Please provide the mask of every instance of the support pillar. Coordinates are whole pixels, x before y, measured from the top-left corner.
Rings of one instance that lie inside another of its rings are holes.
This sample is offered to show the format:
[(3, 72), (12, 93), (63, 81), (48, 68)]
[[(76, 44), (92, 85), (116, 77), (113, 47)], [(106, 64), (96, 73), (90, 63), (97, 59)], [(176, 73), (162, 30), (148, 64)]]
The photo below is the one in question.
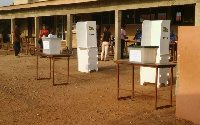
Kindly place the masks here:
[(195, 26), (200, 26), (200, 3), (196, 3), (195, 10)]
[(39, 31), (40, 33), (39, 26), (39, 17), (36, 17), (34, 18), (35, 22), (35, 47), (39, 46), (38, 42), (39, 36)]
[(13, 33), (12, 33), (15, 27), (15, 19), (11, 19), (11, 37), (10, 35), (11, 39), (11, 40), (12, 45), (14, 41), (13, 40)]
[(121, 25), (122, 11), (118, 10), (115, 10), (115, 51), (114, 60), (116, 60), (120, 59), (121, 55)]
[(67, 14), (67, 45), (70, 52), (72, 51), (72, 27), (73, 15), (71, 14)]

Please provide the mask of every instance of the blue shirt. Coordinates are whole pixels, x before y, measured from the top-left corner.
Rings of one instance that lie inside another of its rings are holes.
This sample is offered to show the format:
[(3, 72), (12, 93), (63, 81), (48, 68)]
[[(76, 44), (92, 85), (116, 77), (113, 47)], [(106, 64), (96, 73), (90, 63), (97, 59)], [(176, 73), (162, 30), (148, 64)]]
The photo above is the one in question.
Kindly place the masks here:
[(142, 35), (141, 33), (136, 33), (135, 38), (136, 39), (141, 39)]
[(170, 37), (170, 41), (176, 41), (176, 35), (172, 35), (174, 36)]

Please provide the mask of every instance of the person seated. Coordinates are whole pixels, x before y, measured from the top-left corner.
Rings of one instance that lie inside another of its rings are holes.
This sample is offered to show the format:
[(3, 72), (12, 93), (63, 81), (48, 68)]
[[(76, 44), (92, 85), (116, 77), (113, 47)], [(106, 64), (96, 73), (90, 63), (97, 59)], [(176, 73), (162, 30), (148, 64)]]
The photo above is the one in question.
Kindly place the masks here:
[(173, 42), (177, 43), (177, 35), (174, 34), (172, 30), (170, 32), (170, 41)]
[(139, 27), (138, 29), (137, 27), (136, 32), (136, 33), (133, 39), (134, 40), (135, 40), (137, 46), (141, 46), (141, 43), (142, 33)]
[[(173, 52), (176, 51), (177, 51), (177, 42), (178, 38), (177, 35), (174, 34), (172, 30), (170, 32), (170, 44), (169, 48), (171, 51), (171, 60), (173, 56)], [(171, 44), (175, 44), (174, 47), (174, 51), (173, 49), (173, 45)]]
[[(43, 46), (42, 37), (48, 37), (49, 32), (50, 31), (46, 30), (45, 24), (44, 23), (41, 31), (40, 31), (38, 43), (40, 44), (40, 48), (43, 49)], [(42, 52), (42, 50), (39, 51)]]
[(111, 45), (110, 46), (112, 53), (114, 52), (115, 40), (115, 36), (112, 36), (111, 39)]

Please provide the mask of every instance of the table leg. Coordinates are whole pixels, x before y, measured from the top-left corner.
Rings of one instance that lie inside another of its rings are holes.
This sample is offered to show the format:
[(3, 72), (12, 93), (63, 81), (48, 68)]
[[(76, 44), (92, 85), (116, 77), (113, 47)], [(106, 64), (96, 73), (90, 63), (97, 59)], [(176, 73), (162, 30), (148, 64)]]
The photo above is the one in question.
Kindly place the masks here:
[(69, 83), (69, 56), (68, 58), (68, 68), (67, 79), (67, 83)]
[(173, 63), (175, 60), (175, 44), (173, 44)]
[(28, 42), (26, 37), (26, 56), (28, 52), (27, 53), (28, 49), (27, 51), (28, 47), (27, 42)]
[(54, 70), (55, 58), (53, 56), (53, 86), (54, 84)]
[(132, 65), (132, 95), (131, 95), (133, 99), (134, 95), (134, 65)]
[(155, 82), (155, 109), (157, 109), (157, 84), (158, 72), (158, 67), (156, 67), (156, 71)]
[(125, 42), (125, 47), (126, 55), (127, 57), (127, 42)]
[(50, 80), (51, 78), (51, 57), (50, 60), (50, 68), (49, 66), (50, 70)]
[(119, 64), (117, 64), (117, 99), (119, 99)]
[(38, 80), (38, 54), (36, 57), (36, 80)]
[(173, 67), (171, 67), (171, 72), (170, 85), (170, 103), (172, 106), (172, 90), (173, 78)]
[(29, 37), (28, 39), (28, 47), (27, 54), (28, 56), (29, 46)]

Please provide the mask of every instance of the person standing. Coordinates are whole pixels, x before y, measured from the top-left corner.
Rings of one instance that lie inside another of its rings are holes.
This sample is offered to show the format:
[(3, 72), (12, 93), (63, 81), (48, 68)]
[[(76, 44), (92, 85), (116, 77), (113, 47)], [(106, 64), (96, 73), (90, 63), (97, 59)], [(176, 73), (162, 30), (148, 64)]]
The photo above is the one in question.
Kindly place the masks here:
[(17, 25), (16, 25), (13, 31), (13, 41), (15, 53), (16, 58), (17, 57), (19, 57), (19, 55), (18, 55), (20, 51), (20, 37), (21, 33)]
[[(174, 52), (177, 51), (177, 42), (178, 38), (177, 35), (174, 34), (172, 30), (170, 32), (170, 43), (169, 48), (171, 51), (171, 56), (170, 60), (173, 60)], [(174, 46), (174, 50), (173, 51), (173, 46)], [(174, 58), (175, 58), (175, 57), (174, 56)], [(174, 45), (173, 45), (173, 44), (174, 44)]]
[(121, 59), (125, 58), (124, 57), (123, 54), (125, 46), (125, 40), (126, 36), (125, 25), (122, 25), (121, 28)]
[[(43, 49), (43, 46), (42, 37), (46, 36), (44, 37), (48, 37), (49, 32), (50, 31), (46, 30), (45, 24), (43, 24), (43, 27), (41, 31), (40, 32), (38, 43), (40, 44), (40, 48)], [(42, 52), (41, 50), (40, 52)]]
[[(104, 30), (101, 43), (102, 48), (101, 57), (101, 61), (104, 61), (102, 60), (107, 61), (108, 61), (107, 57), (109, 49), (109, 45), (111, 42), (111, 32), (109, 30), (110, 26), (108, 25), (107, 24), (104, 28)], [(105, 55), (103, 59), (103, 57), (105, 51)]]
[(139, 27), (138, 29), (137, 27), (136, 32), (136, 33), (133, 39), (134, 40), (135, 40), (137, 46), (141, 46), (141, 41), (142, 33)]

